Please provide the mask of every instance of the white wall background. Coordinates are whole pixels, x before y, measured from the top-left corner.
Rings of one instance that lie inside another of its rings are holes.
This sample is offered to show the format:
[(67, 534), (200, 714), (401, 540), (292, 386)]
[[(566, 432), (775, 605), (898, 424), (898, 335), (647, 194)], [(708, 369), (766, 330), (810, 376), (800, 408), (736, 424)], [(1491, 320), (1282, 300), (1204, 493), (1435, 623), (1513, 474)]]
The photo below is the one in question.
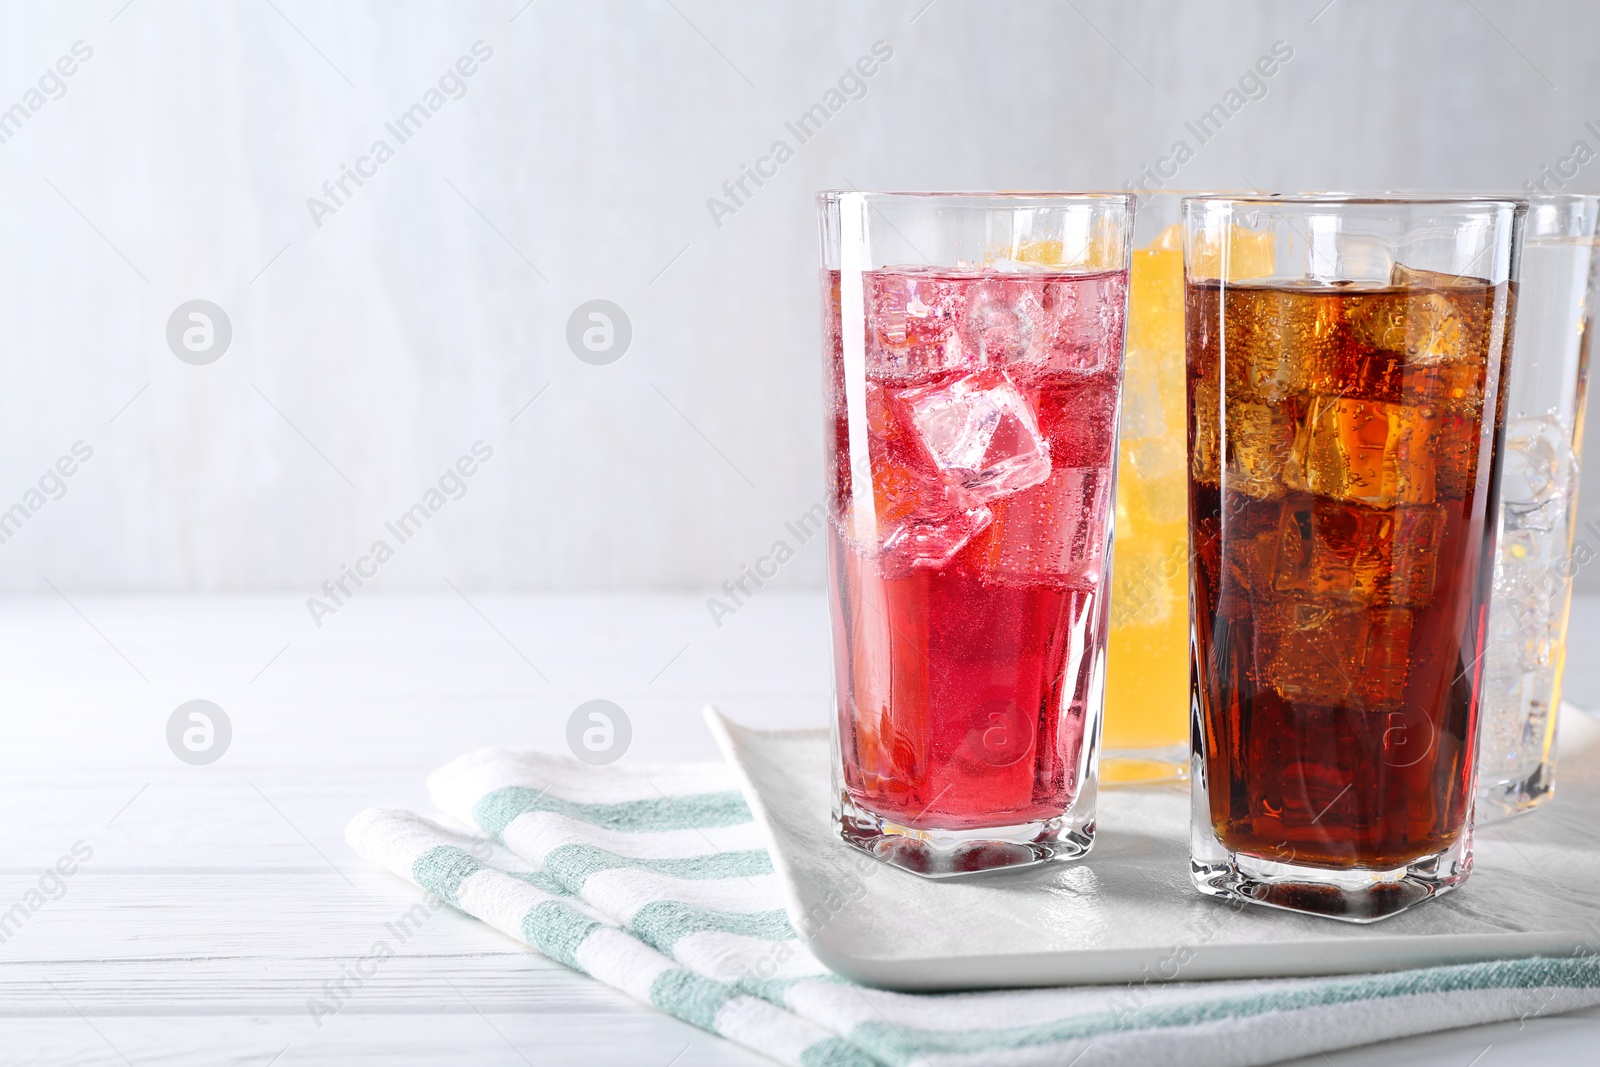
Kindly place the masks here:
[[(489, 588), (708, 588), (737, 573), (819, 497), (822, 473), (812, 194), (819, 188), (1115, 187), (1154, 160), (1280, 38), (1295, 56), (1174, 181), (1175, 186), (1516, 188), (1600, 128), (1600, 7), (1580, 2), (1307, 0), (1299, 3), (725, 2), (313, 3), (303, 0), (97, 2), (0, 6), (0, 109), (15, 103), (79, 39), (94, 56), (0, 148), (0, 509), (15, 501), (80, 438), (95, 455), (0, 551), (0, 586), (12, 589), (313, 589), (356, 557), (477, 439), (495, 456), (377, 579), (390, 589)], [(827, 127), (719, 229), (705, 204), (880, 39), (894, 55)], [(494, 51), (467, 87), (319, 229), (305, 204), (480, 39)], [(616, 301), (634, 325), (631, 349), (609, 367), (580, 363), (563, 340), (569, 313), (592, 297)], [(168, 315), (194, 297), (221, 304), (233, 323), (232, 347), (209, 367), (180, 363), (164, 342)], [(778, 579), (793, 588), (819, 583), (823, 560), (815, 542)], [(1585, 512), (1600, 517), (1600, 462), (1590, 463)], [(1573, 186), (1600, 188), (1599, 160)]]

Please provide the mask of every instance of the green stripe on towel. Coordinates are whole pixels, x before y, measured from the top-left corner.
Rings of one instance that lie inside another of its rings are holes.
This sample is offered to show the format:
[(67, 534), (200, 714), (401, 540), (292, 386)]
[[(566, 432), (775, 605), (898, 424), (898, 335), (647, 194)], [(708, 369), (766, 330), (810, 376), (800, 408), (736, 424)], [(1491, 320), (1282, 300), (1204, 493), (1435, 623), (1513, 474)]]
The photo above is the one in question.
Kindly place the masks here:
[(474, 857), (462, 850), (448, 846), (434, 846), (423, 853), (413, 862), (412, 877), (419, 885), (435, 894), (454, 907), (461, 908), (457, 893), (460, 885), (467, 877), (485, 868)]
[(482, 829), (498, 838), (515, 818), (529, 812), (550, 812), (606, 829), (632, 833), (654, 833), (687, 829), (700, 829), (740, 825), (751, 821), (751, 813), (737, 790), (613, 803), (577, 803), (529, 787), (505, 787), (486, 794), (473, 807), (474, 819)]
[(648, 943), (669, 955), (679, 939), (689, 934), (705, 932), (719, 932), (778, 942), (793, 939), (794, 933), (782, 909), (753, 913), (724, 912), (673, 901), (653, 901), (639, 909), (628, 924), (629, 929)]
[(720, 983), (680, 968), (661, 973), (650, 986), (649, 999), (652, 1004), (673, 1015), (713, 1033), (715, 1017), (730, 997), (729, 989)]
[(579, 892), (590, 875), (602, 871), (626, 868), (648, 871), (683, 880), (704, 880), (749, 877), (771, 874), (773, 870), (768, 854), (762, 849), (740, 850), (686, 857), (661, 859), (630, 857), (586, 844), (567, 844), (552, 850), (545, 858), (546, 870), (573, 892)]
[(523, 920), (522, 927), (525, 940), (542, 953), (576, 970), (584, 970), (576, 961), (576, 950), (593, 931), (602, 927), (601, 923), (587, 917), (566, 903), (554, 900), (540, 903), (530, 910)]

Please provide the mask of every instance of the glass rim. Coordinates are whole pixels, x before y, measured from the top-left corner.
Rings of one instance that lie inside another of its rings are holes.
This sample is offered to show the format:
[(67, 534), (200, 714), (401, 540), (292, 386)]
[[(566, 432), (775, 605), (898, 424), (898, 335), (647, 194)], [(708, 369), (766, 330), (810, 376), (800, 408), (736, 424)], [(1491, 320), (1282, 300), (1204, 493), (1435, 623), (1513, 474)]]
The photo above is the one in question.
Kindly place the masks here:
[(1186, 197), (1185, 202), (1206, 203), (1233, 203), (1260, 206), (1284, 205), (1297, 206), (1435, 206), (1440, 208), (1490, 206), (1526, 209), (1530, 203), (1530, 198), (1491, 194), (1456, 194), (1387, 192), (1375, 193), (1347, 192), (1301, 192), (1239, 195), (1230, 193), (1210, 193)]
[(912, 202), (942, 199), (971, 202), (1002, 200), (1065, 202), (1078, 203), (1107, 203), (1120, 202), (1126, 206), (1132, 205), (1136, 193), (1086, 190), (1079, 191), (1011, 190), (968, 191), (879, 191), (834, 188), (819, 191), (815, 198), (820, 207), (836, 203), (845, 197), (854, 195), (877, 200), (904, 200)]
[(1401, 190), (1395, 195), (1425, 197), (1435, 199), (1457, 196), (1470, 200), (1523, 201), (1531, 204), (1538, 203), (1600, 203), (1600, 193), (1562, 193), (1494, 191), (1479, 193), (1445, 194), (1429, 190)]
[(1213, 186), (1147, 190), (1137, 189), (1129, 190), (1130, 194), (1139, 197), (1171, 196), (1197, 198), (1202, 197), (1264, 195), (1241, 187)]

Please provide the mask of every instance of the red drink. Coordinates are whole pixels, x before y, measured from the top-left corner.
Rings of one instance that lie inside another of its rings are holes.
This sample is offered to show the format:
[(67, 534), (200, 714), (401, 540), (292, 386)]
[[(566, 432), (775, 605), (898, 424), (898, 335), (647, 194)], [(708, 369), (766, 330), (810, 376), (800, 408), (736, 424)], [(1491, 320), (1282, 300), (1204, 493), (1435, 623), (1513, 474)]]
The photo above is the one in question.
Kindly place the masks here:
[[(896, 268), (861, 272), (865, 367), (853, 398), (841, 328), (839, 271), (824, 273), (828, 408), (832, 419), (829, 468), (830, 576), (844, 833), (883, 855), (882, 834), (918, 831), (1008, 830), (988, 837), (1025, 844), (1050, 836), (1054, 849), (1085, 851), (1092, 838), (1092, 770), (1103, 675), (1111, 507), (1127, 272), (1076, 273)], [(1016, 862), (977, 854), (964, 869)], [(1062, 820), (1076, 807), (1091, 814), (1062, 833)], [(925, 858), (890, 857), (927, 874)]]

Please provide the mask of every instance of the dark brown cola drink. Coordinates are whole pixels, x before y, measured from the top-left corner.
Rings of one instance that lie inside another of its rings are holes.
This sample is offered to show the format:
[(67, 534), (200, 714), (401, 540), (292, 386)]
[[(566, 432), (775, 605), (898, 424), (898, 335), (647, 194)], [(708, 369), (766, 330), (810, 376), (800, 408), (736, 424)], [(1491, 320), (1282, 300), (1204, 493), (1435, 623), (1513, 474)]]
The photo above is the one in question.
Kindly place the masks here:
[[(1499, 394), (1511, 284), (1395, 267), (1388, 283), (1190, 281), (1186, 307), (1189, 386), (1195, 724), (1206, 811), (1216, 842), (1232, 853), (1291, 867), (1395, 871), (1458, 846), (1470, 830), (1479, 671), (1484, 640), (1496, 439), (1502, 428)], [(1253, 894), (1265, 902), (1338, 913), (1345, 904), (1276, 898), (1265, 884)]]

